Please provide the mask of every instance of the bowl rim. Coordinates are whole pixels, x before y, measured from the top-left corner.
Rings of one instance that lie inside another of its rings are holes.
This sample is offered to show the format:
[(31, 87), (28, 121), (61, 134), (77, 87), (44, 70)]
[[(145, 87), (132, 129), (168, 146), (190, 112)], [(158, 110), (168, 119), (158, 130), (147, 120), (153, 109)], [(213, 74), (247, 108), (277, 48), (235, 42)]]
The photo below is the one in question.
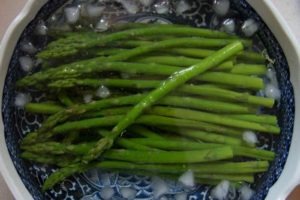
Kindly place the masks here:
[[(287, 58), (291, 72), (291, 80), (294, 86), (300, 87), (300, 47), (296, 46), (299, 43), (281, 14), (278, 11), (271, 0), (246, 0), (256, 11), (262, 18), (269, 27), (281, 45)], [(48, 0), (28, 0), (24, 7), (8, 28), (1, 42), (0, 55), (0, 92), (2, 97), (4, 83), (7, 70), (9, 65), (10, 59), (17, 42), (15, 38), (19, 38), (24, 29), (27, 25), (35, 16), (39, 10)], [(294, 128), (292, 142), (286, 164), (277, 182), (271, 187), (265, 200), (284, 200), (296, 185), (300, 184), (300, 159), (297, 158), (297, 153), (300, 149), (299, 143), (300, 145), (300, 133), (296, 134), (300, 129), (300, 123), (294, 123)], [(16, 200), (28, 200), (33, 198), (23, 183), (19, 176), (9, 155), (5, 140), (2, 116), (0, 114), (0, 172)], [(300, 91), (295, 90), (295, 105), (300, 104)], [(299, 120), (300, 108), (296, 106), (295, 111), (295, 122)], [(0, 103), (2, 106), (2, 98), (0, 98)]]

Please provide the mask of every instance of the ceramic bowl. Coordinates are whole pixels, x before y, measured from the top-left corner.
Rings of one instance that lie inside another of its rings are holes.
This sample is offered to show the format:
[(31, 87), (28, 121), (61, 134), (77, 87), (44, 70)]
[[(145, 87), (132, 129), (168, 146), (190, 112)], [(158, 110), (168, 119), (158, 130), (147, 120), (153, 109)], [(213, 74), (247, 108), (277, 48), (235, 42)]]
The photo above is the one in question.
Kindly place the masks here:
[[(102, 172), (94, 170), (70, 178), (46, 193), (41, 192), (40, 187), (45, 178), (52, 172), (53, 168), (24, 161), (19, 157), (20, 153), (19, 144), (22, 137), (31, 130), (39, 126), (40, 120), (37, 116), (28, 115), (21, 110), (14, 107), (13, 104), (16, 91), (14, 85), (17, 79), (23, 75), (18, 65), (18, 59), (23, 53), (19, 50), (20, 42), (32, 33), (39, 22), (47, 18), (68, 0), (28, 0), (27, 4), (8, 29), (3, 39), (0, 54), (0, 88), (2, 111), (0, 129), (0, 168), (3, 176), (16, 199), (25, 200), (34, 199), (38, 200), (47, 199), (100, 199), (100, 192), (104, 185), (102, 177), (110, 172)], [(297, 42), (280, 14), (269, 0), (252, 0), (248, 2), (241, 0), (232, 0), (232, 7), (244, 18), (253, 18), (258, 21), (260, 26), (258, 37), (264, 45), (271, 57), (276, 59), (275, 67), (276, 69), (282, 96), (278, 109), (279, 124), (281, 128), (281, 136), (274, 138), (266, 138), (269, 149), (275, 150), (276, 156), (268, 172), (257, 178), (254, 187), (256, 192), (252, 199), (259, 200), (284, 200), (290, 192), (300, 181), (300, 160), (298, 154), (300, 150), (300, 123), (299, 118), (300, 108), (294, 105), (300, 105), (300, 82), (300, 58), (300, 53)], [(136, 17), (131, 17), (131, 21), (162, 20), (173, 22), (187, 23), (200, 26), (211, 21), (213, 17), (210, 5), (204, 0), (198, 0), (193, 3), (194, 9), (181, 16), (166, 15), (159, 17), (147, 14)], [(131, 186), (138, 191), (136, 199), (145, 200), (153, 199), (150, 185), (149, 177), (145, 177), (125, 174), (110, 174), (108, 183), (115, 191), (114, 199), (121, 199), (120, 188)], [(196, 189), (189, 193), (188, 199), (210, 199), (209, 194), (210, 187), (199, 185)], [(173, 182), (170, 182), (171, 192), (165, 196), (169, 199), (173, 199), (175, 194), (183, 190)], [(47, 37), (34, 37), (35, 42), (42, 48), (47, 42)]]

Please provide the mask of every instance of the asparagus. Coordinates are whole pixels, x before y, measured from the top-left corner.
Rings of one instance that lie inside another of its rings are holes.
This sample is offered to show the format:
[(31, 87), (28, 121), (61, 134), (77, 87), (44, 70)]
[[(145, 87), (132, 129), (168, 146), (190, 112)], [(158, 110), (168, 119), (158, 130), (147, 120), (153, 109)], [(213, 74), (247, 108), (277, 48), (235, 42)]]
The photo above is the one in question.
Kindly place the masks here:
[[(133, 163), (121, 161), (103, 161), (90, 164), (89, 168), (97, 168), (109, 170), (129, 170), (134, 171), (143, 170), (156, 173), (162, 173), (179, 174), (184, 172), (188, 170), (193, 170), (197, 174), (226, 174), (230, 175), (249, 174), (254, 173), (263, 172), (267, 170), (269, 165), (267, 161), (257, 161), (235, 162), (222, 162), (195, 164), (140, 164)], [(62, 164), (65, 166), (69, 165), (66, 163), (60, 163), (64, 161), (59, 157), (51, 155), (52, 156), (45, 156), (40, 154), (36, 154), (28, 152), (23, 152), (21, 157), (26, 159), (45, 164), (54, 164), (52, 165)]]
[(148, 113), (171, 117), (189, 119), (191, 120), (207, 122), (217, 124), (223, 125), (231, 127), (247, 129), (261, 131), (266, 133), (279, 134), (281, 129), (277, 126), (272, 125), (268, 124), (263, 124), (263, 122), (258, 123), (254, 122), (246, 121), (234, 118), (224, 117), (214, 114), (204, 112), (178, 108), (165, 107), (161, 107), (157, 106), (158, 107), (153, 107), (152, 109), (147, 111)]
[[(130, 140), (126, 139), (118, 139), (117, 142), (118, 145), (124, 148), (126, 148), (132, 150), (138, 150), (145, 151), (149, 150), (151, 151), (156, 150), (156, 149), (146, 146)], [(88, 153), (87, 151), (86, 153)]]
[[(144, 112), (148, 114), (153, 114), (165, 116), (178, 118), (189, 119), (197, 121), (201, 121), (229, 126), (240, 128), (257, 130), (266, 132), (275, 133), (279, 133), (279, 128), (275, 125), (263, 122), (264, 117), (258, 118), (260, 117), (254, 118), (255, 116), (250, 116), (255, 119), (258, 123), (241, 119), (237, 117), (230, 118), (227, 115), (225, 119), (222, 115), (218, 115), (204, 112), (196, 111), (185, 109), (170, 107), (163, 107), (158, 106), (150, 108), (152, 109)], [(108, 109), (97, 112), (96, 115), (91, 116), (98, 116), (117, 115), (127, 113), (132, 107), (120, 107), (118, 108)], [(247, 114), (243, 116), (250, 117)], [(238, 116), (240, 115), (235, 115)]]
[[(143, 115), (137, 119), (136, 124), (150, 125), (155, 126), (169, 126), (182, 127), (195, 128), (203, 130), (210, 132), (214, 132), (228, 134), (232, 134), (236, 135), (242, 132), (239, 130), (207, 123), (198, 121), (179, 119), (166, 117), (154, 115)], [(48, 133), (48, 137), (61, 133), (65, 133), (71, 131), (86, 129), (91, 128), (110, 126), (116, 125), (119, 121), (125, 117), (125, 115), (116, 115), (114, 116), (108, 116), (100, 118), (87, 119), (83, 120), (68, 122), (59, 125), (54, 128), (53, 131)], [(45, 137), (45, 135), (42, 136)]]
[[(37, 132), (37, 134), (47, 132), (53, 128), (57, 123), (62, 122), (63, 122), (73, 116), (79, 115), (91, 110), (97, 110), (115, 105), (130, 105), (143, 98), (143, 95), (136, 95), (122, 97), (119, 97), (103, 100), (98, 101), (87, 104), (79, 105), (75, 105), (69, 108), (61, 110), (53, 115), (52, 115), (43, 122), (42, 126)], [(28, 138), (28, 142), (37, 138), (34, 135), (32, 139)]]
[(156, 133), (142, 126), (135, 125), (130, 127), (129, 126), (129, 131), (135, 134), (138, 134), (143, 136), (147, 138), (154, 139), (161, 139), (165, 138)]
[[(233, 145), (241, 145), (242, 143), (241, 139), (233, 137), (227, 136), (222, 135), (210, 132), (208, 132), (197, 130), (189, 129), (183, 128), (185, 129), (180, 128), (164, 127), (160, 127), (160, 129), (167, 131), (171, 131), (171, 133), (174, 133), (179, 134), (183, 136), (192, 138), (197, 139), (199, 139), (204, 142), (208, 142), (215, 143)], [(240, 133), (239, 135), (236, 136), (240, 136)]]
[[(176, 106), (178, 107), (195, 109), (213, 112), (216, 113), (250, 113), (254, 111), (255, 109), (246, 106), (230, 103), (221, 102), (212, 100), (207, 100), (198, 98), (188, 97), (171, 96), (167, 96), (162, 99), (155, 104), (157, 105)], [(108, 114), (112, 115), (117, 114), (123, 114), (127, 111), (126, 108), (124, 110), (120, 112), (116, 112), (108, 110), (90, 113), (87, 117), (95, 117), (102, 116)], [(235, 114), (237, 115), (232, 115), (234, 119), (235, 118), (239, 119), (238, 116), (244, 117), (245, 118), (250, 117), (254, 119), (256, 119), (255, 115), (239, 115)], [(266, 118), (273, 118), (273, 116), (269, 116)], [(262, 120), (258, 121), (259, 122), (263, 122), (263, 117)], [(261, 117), (257, 117), (258, 120)], [(230, 117), (230, 115), (227, 116)]]
[(196, 173), (203, 174), (209, 173), (220, 174), (235, 174), (250, 173), (263, 172), (267, 170), (270, 164), (266, 161), (258, 161), (236, 162), (215, 162), (211, 163), (193, 164), (174, 164), (170, 165), (154, 164), (138, 164), (126, 162), (118, 161), (104, 161), (95, 164), (95, 166), (99, 168), (110, 169), (118, 169), (141, 170), (154, 171), (165, 173), (181, 173), (186, 171), (190, 169)]
[(269, 165), (268, 162), (262, 161), (243, 162), (235, 163), (226, 162), (206, 164), (200, 164), (192, 165), (188, 164), (172, 165), (164, 165), (154, 164), (156, 165), (148, 164), (135, 164), (126, 162), (114, 161), (102, 161), (98, 163), (93, 163), (88, 165), (82, 164), (76, 164), (68, 166), (64, 168), (60, 169), (52, 174), (46, 181), (43, 186), (44, 191), (53, 187), (57, 183), (63, 180), (74, 173), (78, 173), (83, 172), (89, 169), (95, 168), (106, 169), (118, 169), (125, 170), (123, 169), (138, 170), (145, 170), (162, 172), (171, 173), (182, 173), (188, 170), (192, 170), (196, 173), (202, 174), (206, 173), (223, 174), (235, 174), (250, 173), (263, 172), (267, 170)]
[(232, 114), (228, 115), (224, 115), (227, 117), (239, 119), (255, 122), (260, 122), (258, 123), (264, 122), (264, 123), (277, 126), (277, 120), (276, 116), (272, 115), (260, 114), (254, 115), (256, 114)]
[(69, 106), (74, 105), (74, 104), (70, 98), (64, 93), (60, 93), (58, 96), (59, 99), (61, 103), (62, 103), (67, 106)]
[[(201, 62), (201, 59), (187, 58), (189, 57), (180, 56), (174, 57), (176, 56), (146, 56), (148, 57), (137, 58), (133, 58), (131, 61), (131, 62), (136, 61), (134, 62), (149, 63), (154, 63), (166, 65), (183, 67), (187, 67), (198, 63)], [(213, 70), (218, 70), (222, 71), (231, 70), (233, 67), (233, 63), (232, 61), (228, 61), (221, 64)]]
[(233, 157), (233, 153), (231, 147), (217, 147), (215, 148), (211, 148), (206, 150), (192, 151), (167, 151), (169, 152), (163, 151), (143, 151), (121, 150), (111, 150), (104, 153), (103, 157), (107, 159), (114, 159), (119, 160), (136, 162), (143, 163), (153, 163), (153, 164), (157, 163), (166, 164), (193, 163), (197, 163), (222, 160), (228, 159)]
[[(117, 62), (107, 62), (100, 58), (94, 58), (87, 60), (64, 65), (57, 68), (53, 68), (43, 71), (34, 74), (18, 81), (17, 84), (18, 87), (24, 87), (33, 86), (48, 81), (53, 81), (57, 80), (56, 84), (52, 82), (51, 86), (60, 88), (60, 83), (62, 88), (63, 87), (67, 88), (70, 81), (65, 81), (65, 79), (73, 79), (78, 78), (87, 74), (91, 74), (97, 72), (109, 71), (113, 71), (122, 72), (135, 75), (137, 74), (154, 75), (159, 75), (168, 76), (180, 70), (184, 70), (186, 68), (166, 65), (152, 64), (135, 63)], [(195, 78), (195, 80), (204, 81), (215, 83), (221, 83), (230, 85), (236, 87), (240, 88), (261, 89), (263, 86), (263, 82), (261, 78), (247, 76), (227, 73), (215, 72), (208, 72)]]
[(241, 42), (233, 42), (215, 53), (211, 56), (206, 58), (200, 63), (178, 72), (174, 73), (170, 78), (165, 81), (163, 81), (159, 87), (151, 92), (143, 99), (139, 103), (134, 106), (132, 110), (128, 112), (124, 118), (112, 129), (111, 137), (106, 138), (101, 140), (108, 145), (104, 146), (107, 147), (100, 150), (96, 147), (89, 152), (83, 160), (83, 162), (88, 162), (98, 157), (108, 148), (110, 148), (114, 140), (129, 126), (134, 123), (137, 118), (141, 115), (143, 111), (151, 106), (166, 95), (192, 78), (212, 68), (221, 63), (225, 60), (239, 52), (244, 48)]
[(185, 150), (183, 151), (199, 150), (212, 149), (222, 147), (226, 147), (226, 145), (220, 144), (206, 143), (192, 142), (188, 141), (184, 141), (165, 139), (138, 139), (135, 138), (131, 139), (127, 139), (130, 141), (154, 148), (156, 148), (164, 150), (174, 151), (178, 151)]
[(63, 107), (58, 105), (46, 103), (30, 103), (26, 104), (25, 107), (24, 107), (26, 111), (31, 113), (48, 114), (54, 114), (58, 112), (63, 109), (64, 109)]
[(91, 143), (83, 143), (75, 145), (61, 144), (63, 143), (53, 142), (42, 142), (44, 143), (39, 143), (32, 145), (22, 145), (21, 148), (22, 150), (26, 150), (26, 151), (39, 154), (39, 153), (50, 154), (63, 155), (68, 154), (79, 155), (83, 155), (87, 153), (95, 144), (95, 142)]
[[(180, 150), (184, 151), (189, 150), (201, 150), (205, 148), (207, 149), (212, 148), (216, 148), (224, 146), (225, 145), (220, 144), (208, 143), (201, 143), (186, 141), (180, 141), (170, 140), (162, 139), (164, 140), (143, 139), (128, 139), (131, 141), (147, 146), (164, 150)], [(253, 148), (243, 147), (235, 145), (226, 145), (232, 147), (234, 156), (242, 156), (250, 158), (254, 158), (259, 159), (272, 161), (273, 160), (275, 156), (274, 152), (263, 150)]]
[(267, 71), (267, 67), (264, 65), (257, 65), (241, 64), (237, 64), (231, 69), (231, 73), (237, 74), (248, 75), (265, 75)]
[(196, 181), (199, 177), (201, 179), (218, 180), (238, 181), (245, 181), (249, 183), (254, 183), (254, 176), (251, 174), (240, 174), (236, 175), (226, 174), (195, 174)]
[(133, 57), (134, 57), (159, 50), (164, 49), (175, 47), (179, 47), (177, 46), (183, 47), (187, 46), (188, 47), (192, 46), (193, 47), (222, 47), (227, 45), (238, 40), (234, 39), (218, 39), (196, 38), (174, 38), (176, 39), (171, 39), (155, 42), (149, 44), (145, 44), (141, 46), (113, 55), (110, 56), (105, 60), (110, 61), (122, 61), (127, 60)]
[[(238, 88), (256, 89), (262, 89), (264, 85), (261, 78), (253, 77), (243, 75), (233, 74), (221, 72), (209, 72), (195, 78), (195, 80), (200, 81), (204, 81), (214, 83), (221, 83), (230, 86)], [(153, 81), (145, 80), (131, 80), (107, 79), (103, 80), (95, 79), (74, 79), (70, 78), (72, 79), (58, 80), (47, 84), (51, 88), (68, 88), (73, 87), (77, 85), (89, 86), (96, 87), (102, 84), (110, 85), (116, 87), (121, 87), (119, 83), (125, 82), (135, 81), (141, 84), (136, 85), (136, 87), (149, 87), (157, 82)], [(176, 71), (174, 67), (170, 66), (161, 70), (157, 70), (154, 75), (169, 75), (171, 71)], [(145, 68), (143, 69), (139, 68), (134, 71), (134, 73), (138, 73), (140, 71), (144, 72)], [(134, 68), (131, 68), (127, 73), (131, 73)], [(152, 64), (151, 67), (159, 67)], [(130, 84), (130, 88), (135, 86)], [(148, 74), (153, 72), (147, 71)], [(125, 71), (125, 68), (123, 68), (122, 71)], [(120, 66), (116, 67), (120, 69)], [(224, 79), (219, 79), (222, 77)]]
[(21, 158), (31, 161), (38, 162), (38, 163), (54, 165), (62, 167), (65, 167), (69, 165), (73, 160), (73, 158), (68, 156), (53, 156), (55, 155), (47, 156), (30, 152), (26, 151), (21, 154)]
[[(169, 54), (170, 53), (174, 53), (183, 56), (198, 58), (203, 58), (209, 56), (214, 53), (214, 50), (205, 49), (193, 48), (172, 48), (167, 50)], [(243, 51), (243, 52), (238, 53), (237, 58), (242, 61), (260, 64), (265, 64), (266, 60), (266, 58), (262, 54), (254, 52), (247, 51)]]
[(153, 35), (154, 32), (157, 35), (161, 35), (192, 36), (204, 37), (215, 38), (228, 38), (228, 35), (222, 32), (212, 31), (208, 29), (203, 29), (187, 27), (165, 27), (153, 27), (127, 30), (119, 32), (106, 35), (100, 35), (96, 33), (75, 33), (65, 38), (59, 39), (49, 44), (45, 50), (38, 54), (38, 57), (45, 60), (50, 59), (55, 59), (73, 55), (77, 54), (80, 50), (95, 47), (100, 45), (104, 45), (112, 42), (124, 39), (133, 38), (143, 36)]

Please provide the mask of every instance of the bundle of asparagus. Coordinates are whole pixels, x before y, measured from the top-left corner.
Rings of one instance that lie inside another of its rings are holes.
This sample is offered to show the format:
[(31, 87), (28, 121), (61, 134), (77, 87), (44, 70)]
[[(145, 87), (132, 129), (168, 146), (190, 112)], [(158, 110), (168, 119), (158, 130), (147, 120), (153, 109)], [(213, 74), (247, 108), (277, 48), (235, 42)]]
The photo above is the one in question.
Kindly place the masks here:
[[(234, 182), (254, 182), (254, 174), (267, 171), (270, 162), (274, 159), (274, 152), (255, 148), (255, 144), (249, 144), (243, 140), (243, 132), (247, 130), (273, 134), (279, 134), (276, 116), (265, 114), (256, 114), (259, 107), (273, 108), (275, 99), (256, 96), (256, 92), (265, 86), (261, 77), (266, 73), (265, 59), (261, 54), (251, 51), (252, 41), (210, 30), (177, 25), (161, 25), (127, 24), (117, 25), (103, 34), (90, 32), (55, 34), (55, 40), (36, 56), (43, 59), (43, 67), (41, 71), (28, 75), (17, 82), (17, 86), (24, 89), (33, 87), (46, 93), (49, 102), (29, 103), (25, 106), (25, 111), (48, 116), (40, 128), (24, 137), (21, 147), (24, 151), (21, 156), (28, 160), (46, 164), (56, 165), (59, 169), (50, 176), (44, 184), (43, 190), (47, 190), (69, 176), (94, 168), (124, 172), (134, 170), (135, 173), (148, 175), (153, 173), (169, 178), (173, 178), (188, 170), (193, 170), (198, 183), (214, 184), (224, 179)], [(99, 99), (86, 103), (81, 99), (83, 95), (101, 87), (111, 90), (110, 97)], [(244, 162), (236, 160), (241, 157), (247, 158)], [(249, 50), (243, 50), (245, 46)]]

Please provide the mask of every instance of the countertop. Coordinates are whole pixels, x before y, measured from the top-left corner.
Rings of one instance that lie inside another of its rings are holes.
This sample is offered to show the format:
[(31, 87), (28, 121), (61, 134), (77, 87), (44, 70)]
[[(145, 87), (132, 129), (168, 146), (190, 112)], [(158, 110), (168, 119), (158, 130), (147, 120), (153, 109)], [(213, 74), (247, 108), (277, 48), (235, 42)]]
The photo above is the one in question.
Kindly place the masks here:
[[(300, 45), (300, 0), (271, 0), (282, 14), (294, 33), (298, 40)], [(1, 39), (10, 22), (13, 20), (16, 15), (22, 8), (26, 2), (26, 0), (1, 0), (0, 13), (0, 39)], [(1, 200), (12, 200), (14, 199), (8, 188), (2, 178), (0, 173), (0, 192)], [(290, 196), (289, 200), (295, 200), (300, 199), (300, 189), (295, 192)]]

